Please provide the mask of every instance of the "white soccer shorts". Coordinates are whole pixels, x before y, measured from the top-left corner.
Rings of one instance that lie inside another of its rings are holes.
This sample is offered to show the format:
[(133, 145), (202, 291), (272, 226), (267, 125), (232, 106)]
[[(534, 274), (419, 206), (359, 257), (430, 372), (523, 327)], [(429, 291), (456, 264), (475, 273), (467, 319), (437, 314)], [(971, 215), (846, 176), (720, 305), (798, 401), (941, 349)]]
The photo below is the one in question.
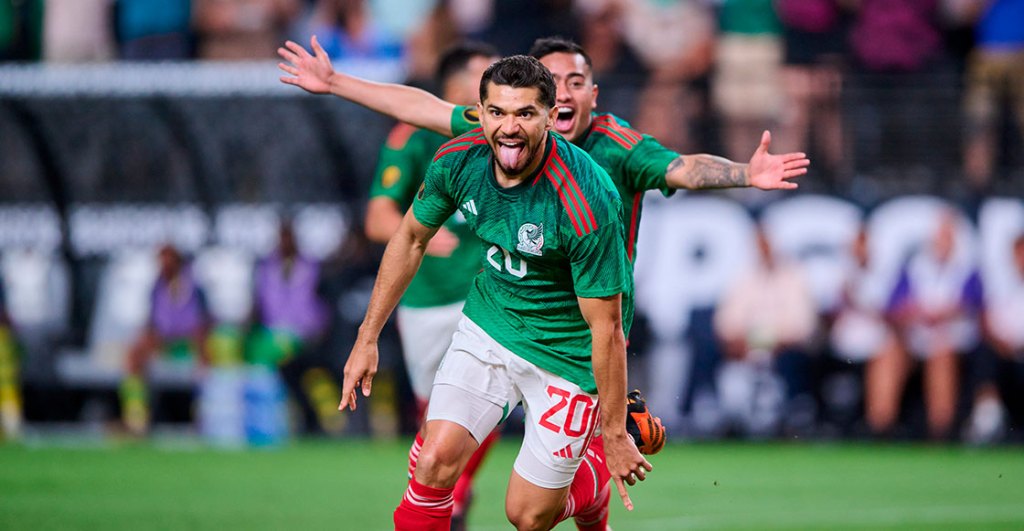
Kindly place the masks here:
[(416, 397), (424, 402), (429, 398), (434, 378), (442, 359), (450, 344), (462, 315), (463, 301), (447, 305), (435, 307), (415, 308), (399, 306), (397, 311), (399, 332), (405, 362), (413, 392)]
[(522, 401), (526, 415), (525, 437), (513, 469), (521, 476), (536, 486), (554, 489), (563, 488), (570, 484), (599, 423), (598, 395), (584, 392), (580, 387), (521, 358), (499, 344), (468, 318), (463, 317), (454, 336), (435, 379), (426, 420), (447, 420), (465, 427), (478, 442), (508, 416), (509, 411)]

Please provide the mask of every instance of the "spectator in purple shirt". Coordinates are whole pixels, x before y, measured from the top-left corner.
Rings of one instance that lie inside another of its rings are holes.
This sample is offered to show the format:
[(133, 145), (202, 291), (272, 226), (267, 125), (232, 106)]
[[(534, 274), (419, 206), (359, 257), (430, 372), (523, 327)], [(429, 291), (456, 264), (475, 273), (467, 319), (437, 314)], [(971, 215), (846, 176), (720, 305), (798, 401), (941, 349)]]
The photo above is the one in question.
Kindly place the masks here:
[(916, 361), (922, 366), (922, 382), (928, 430), (931, 438), (940, 439), (951, 436), (955, 418), (959, 380), (959, 355), (973, 353), (980, 341), (980, 314), (982, 310), (982, 286), (977, 265), (971, 253), (956, 253), (958, 215), (950, 211), (943, 214), (930, 244), (910, 258), (901, 270), (898, 282), (890, 298), (886, 313), (895, 328), (897, 338), (869, 363), (866, 376), (868, 392), (866, 407), (869, 425), (878, 434), (891, 430), (897, 420), (906, 381)]
[[(319, 346), (325, 334), (329, 312), (318, 291), (321, 279), (321, 264), (316, 260), (303, 256), (298, 248), (294, 231), (290, 222), (285, 221), (280, 226), (278, 247), (257, 266), (255, 281), (255, 327), (249, 339), (247, 357), (250, 362), (276, 368), (303, 411), (305, 432), (314, 434), (337, 432), (337, 400), (324, 399), (326, 395), (340, 399), (340, 393), (329, 377), (333, 368), (320, 354)], [(330, 401), (330, 407), (322, 406)]]
[(272, 335), (279, 352), (266, 352), (262, 345), (253, 345), (257, 351), (251, 351), (252, 361), (280, 363), (292, 356), (305, 345), (318, 340), (324, 331), (327, 316), (325, 305), (318, 295), (317, 290), (320, 274), (320, 263), (301, 254), (298, 248), (293, 228), (290, 222), (285, 221), (280, 226), (278, 247), (257, 265), (255, 281), (255, 320), (257, 332)]
[(144, 380), (146, 370), (153, 356), (161, 353), (172, 358), (186, 358), (197, 355), (203, 365), (208, 361), (207, 342), (211, 323), (204, 296), (191, 271), (178, 251), (169, 244), (159, 249), (159, 274), (152, 291), (150, 313), (147, 323), (142, 333), (129, 349), (126, 362), (126, 376), (121, 386), (122, 412), (126, 428), (134, 434), (144, 434), (149, 424), (148, 396)]

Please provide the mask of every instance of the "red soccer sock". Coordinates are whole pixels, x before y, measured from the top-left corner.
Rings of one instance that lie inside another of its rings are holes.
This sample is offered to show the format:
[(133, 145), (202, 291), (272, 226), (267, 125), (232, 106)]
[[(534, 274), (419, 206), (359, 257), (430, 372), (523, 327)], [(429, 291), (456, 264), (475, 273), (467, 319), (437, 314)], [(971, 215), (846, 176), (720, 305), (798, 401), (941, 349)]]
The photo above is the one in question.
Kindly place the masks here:
[(410, 481), (406, 492), (401, 502), (394, 512), (393, 519), (396, 531), (450, 531), (453, 502), (452, 497), (453, 488), (433, 488), (418, 483), (414, 477)]
[(610, 476), (604, 461), (603, 439), (599, 436), (593, 439), (583, 458), (583, 462), (577, 470), (570, 488), (569, 498), (562, 516), (558, 520), (559, 522), (574, 516), (577, 527), (580, 531), (605, 531), (608, 518), (608, 507), (610, 496), (610, 488), (609, 484)]
[(494, 429), (480, 444), (469, 460), (461, 475), (457, 481), (453, 495), (454, 497), (454, 514), (461, 515), (467, 508), (467, 502), (471, 492), (473, 478), (483, 461), (490, 448), (500, 437), (500, 432)]
[(409, 459), (408, 474), (409, 480), (413, 479), (416, 466), (418, 461), (418, 457), (423, 445), (424, 441), (422, 434), (418, 432), (410, 449), (408, 459)]
[(575, 515), (575, 523), (579, 531), (606, 531), (608, 526), (610, 491), (610, 483), (605, 482), (599, 493), (598, 497), (594, 501), (591, 506)]

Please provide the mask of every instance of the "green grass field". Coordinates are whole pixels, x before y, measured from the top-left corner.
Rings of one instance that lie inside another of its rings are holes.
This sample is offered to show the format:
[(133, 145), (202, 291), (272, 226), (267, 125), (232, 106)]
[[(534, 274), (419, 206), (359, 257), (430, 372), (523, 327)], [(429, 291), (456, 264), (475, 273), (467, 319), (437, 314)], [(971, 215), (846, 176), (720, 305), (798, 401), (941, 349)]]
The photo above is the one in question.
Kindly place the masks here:
[[(391, 512), (403, 492), (407, 441), (383, 442), (296, 443), (273, 451), (218, 451), (186, 443), (80, 446), (53, 443), (0, 446), (0, 530), (304, 529), (381, 530), (390, 527)], [(703, 444), (671, 446), (652, 460), (656, 468), (647, 481), (630, 490), (637, 509), (628, 514), (614, 497), (611, 525), (617, 530), (903, 528), (908, 529), (1024, 529), (1024, 448), (975, 450), (953, 447), (847, 445)], [(504, 485), (518, 446), (503, 442), (486, 463), (479, 478), (471, 524), (475, 530), (508, 529), (502, 510)], [(558, 528), (575, 529), (570, 523)]]

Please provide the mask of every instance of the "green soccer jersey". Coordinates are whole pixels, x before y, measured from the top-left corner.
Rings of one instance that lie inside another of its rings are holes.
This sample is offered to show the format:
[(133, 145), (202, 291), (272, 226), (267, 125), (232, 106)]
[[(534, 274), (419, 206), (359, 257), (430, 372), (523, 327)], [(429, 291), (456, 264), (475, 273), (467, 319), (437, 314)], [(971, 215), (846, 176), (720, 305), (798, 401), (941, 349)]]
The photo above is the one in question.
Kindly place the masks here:
[(621, 202), (607, 174), (584, 152), (556, 134), (548, 134), (543, 162), (536, 173), (512, 188), (499, 188), (494, 175), (492, 152), (480, 130), (452, 140), (439, 149), (413, 206), (414, 215), (424, 225), (435, 228), (457, 210), (462, 212), (468, 224), (482, 240), (483, 269), (475, 278), (463, 312), (505, 348), (536, 365), (573, 382), (588, 392), (596, 392), (591, 359), (591, 334), (579, 308), (577, 297), (594, 298), (632, 292), (632, 276), (624, 248)]
[[(401, 301), (402, 306), (416, 308), (442, 306), (465, 300), (475, 275), (481, 266), (479, 255), (480, 241), (466, 224), (462, 212), (457, 212), (444, 223), (445, 227), (459, 238), (459, 245), (449, 257), (425, 256), (421, 267), (411, 283)], [(386, 197), (395, 201), (403, 211), (411, 206), (434, 154), (441, 145), (448, 140), (442, 135), (405, 124), (398, 124), (393, 128), (381, 150), (377, 169), (370, 191), (371, 198)]]
[[(657, 189), (667, 196), (675, 192), (666, 184), (665, 176), (668, 165), (681, 155), (662, 146), (651, 136), (641, 134), (631, 128), (627, 122), (609, 113), (594, 113), (589, 129), (575, 143), (584, 150), (609, 174), (623, 202), (627, 256), (634, 262), (644, 191)], [(451, 127), (454, 135), (461, 135), (479, 126), (475, 108), (456, 106), (451, 117)]]

